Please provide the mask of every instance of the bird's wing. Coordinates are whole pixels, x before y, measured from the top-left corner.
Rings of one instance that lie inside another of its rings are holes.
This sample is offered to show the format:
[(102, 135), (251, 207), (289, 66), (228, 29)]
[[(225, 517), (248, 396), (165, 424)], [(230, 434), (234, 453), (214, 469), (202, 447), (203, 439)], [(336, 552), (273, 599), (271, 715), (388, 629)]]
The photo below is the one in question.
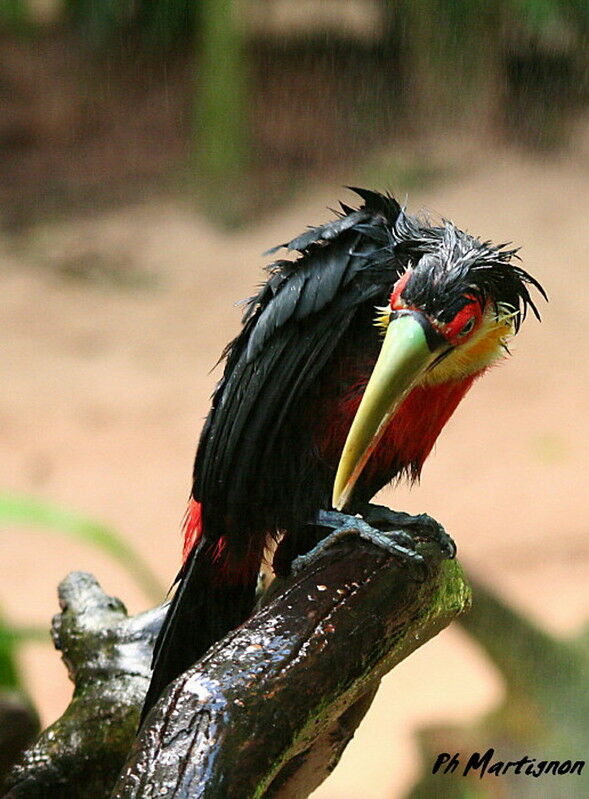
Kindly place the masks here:
[(257, 295), (248, 302), (242, 331), (227, 348), (225, 372), (213, 396), (212, 407), (202, 433), (195, 462), (193, 496), (203, 504), (203, 528), (207, 537), (227, 536), (227, 521), (254, 503), (260, 487), (256, 482), (271, 458), (272, 446), (293, 405), (313, 383), (349, 327), (358, 309), (376, 301), (396, 278), (390, 263), (390, 249), (386, 263), (378, 256), (388, 243), (388, 231), (401, 210), (394, 199), (370, 192), (361, 192), (365, 205), (357, 211), (343, 205), (343, 214), (332, 222), (303, 234), (285, 246), (302, 254), (296, 261), (278, 261), (270, 267), (270, 276)]

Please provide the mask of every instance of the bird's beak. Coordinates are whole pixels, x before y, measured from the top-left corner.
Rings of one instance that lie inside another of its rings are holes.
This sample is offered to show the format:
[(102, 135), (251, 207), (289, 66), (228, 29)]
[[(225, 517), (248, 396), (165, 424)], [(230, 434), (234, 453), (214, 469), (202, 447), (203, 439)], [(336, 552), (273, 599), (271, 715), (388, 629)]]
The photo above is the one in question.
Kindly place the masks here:
[(341, 455), (334, 483), (332, 502), (334, 509), (343, 510), (347, 504), (358, 479), (393, 415), (405, 397), (440, 354), (440, 349), (448, 343), (433, 328), (427, 319), (417, 312), (409, 312), (390, 320), (378, 358), (351, 426)]

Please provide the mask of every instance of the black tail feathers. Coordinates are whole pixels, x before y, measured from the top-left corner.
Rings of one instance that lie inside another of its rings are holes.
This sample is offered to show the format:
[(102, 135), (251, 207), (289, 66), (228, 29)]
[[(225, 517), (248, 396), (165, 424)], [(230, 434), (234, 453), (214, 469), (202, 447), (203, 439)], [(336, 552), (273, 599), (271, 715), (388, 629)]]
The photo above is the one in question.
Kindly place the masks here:
[(166, 617), (155, 644), (153, 660), (153, 673), (141, 715), (141, 723), (169, 683), (191, 666), (215, 643), (240, 624), (250, 615), (254, 604), (256, 583), (235, 586), (222, 584), (219, 577), (220, 564), (214, 560), (212, 546), (202, 540), (192, 551), (179, 576), (179, 585), (169, 607)]

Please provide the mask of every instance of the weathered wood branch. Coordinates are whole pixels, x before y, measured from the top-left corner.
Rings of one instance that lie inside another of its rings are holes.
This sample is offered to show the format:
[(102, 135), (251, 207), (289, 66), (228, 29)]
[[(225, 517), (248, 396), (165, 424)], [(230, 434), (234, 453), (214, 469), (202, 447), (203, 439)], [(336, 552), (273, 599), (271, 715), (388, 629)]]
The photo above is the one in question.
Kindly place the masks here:
[[(172, 684), (146, 720), (113, 792), (113, 799), (148, 797), (226, 799), (291, 799), (305, 797), (331, 772), (369, 706), (382, 676), (444, 627), (468, 606), (470, 595), (457, 561), (447, 561), (436, 542), (425, 540), (416, 545), (427, 563), (427, 574), (417, 574), (374, 545), (354, 537), (334, 545), (306, 571), (273, 585), (266, 604), (247, 622), (212, 648), (205, 657)], [(108, 797), (133, 738), (133, 730), (147, 685), (150, 650), (162, 612), (158, 610), (127, 620), (120, 602), (104, 596), (92, 577), (72, 575), (61, 586), (62, 613), (56, 625), (56, 638), (76, 684), (73, 700), (63, 717), (41, 736), (13, 777), (10, 799)]]
[(7, 797), (50, 799), (100, 799), (109, 795), (136, 732), (140, 708), (149, 683), (151, 654), (155, 637), (163, 620), (164, 611), (161, 607), (129, 619), (122, 601), (104, 594), (93, 575), (76, 571), (60, 583), (58, 591), (61, 613), (53, 618), (52, 634), (56, 648), (62, 652), (62, 656), (75, 687), (72, 701), (62, 716), (41, 734), (9, 778)]

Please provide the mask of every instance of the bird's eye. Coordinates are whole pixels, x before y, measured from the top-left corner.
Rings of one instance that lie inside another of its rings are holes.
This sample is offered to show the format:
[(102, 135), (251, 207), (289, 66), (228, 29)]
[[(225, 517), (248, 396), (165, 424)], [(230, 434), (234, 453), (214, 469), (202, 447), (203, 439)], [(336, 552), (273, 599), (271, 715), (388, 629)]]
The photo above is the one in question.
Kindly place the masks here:
[(463, 327), (457, 337), (462, 337), (469, 334), (474, 329), (475, 323), (475, 317), (470, 317)]

